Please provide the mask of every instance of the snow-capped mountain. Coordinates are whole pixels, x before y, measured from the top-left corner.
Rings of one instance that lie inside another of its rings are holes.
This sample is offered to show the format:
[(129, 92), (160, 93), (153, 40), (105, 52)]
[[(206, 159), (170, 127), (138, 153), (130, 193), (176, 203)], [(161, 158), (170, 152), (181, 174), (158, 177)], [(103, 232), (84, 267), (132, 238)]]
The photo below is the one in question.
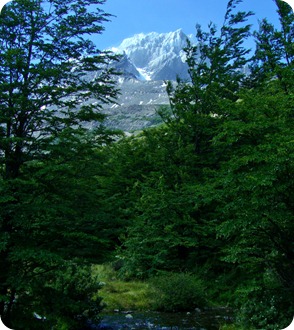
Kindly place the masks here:
[(123, 54), (122, 61), (117, 64), (117, 68), (122, 70), (123, 73), (131, 72), (137, 79), (144, 80), (175, 80), (177, 76), (181, 77), (183, 79), (188, 79), (187, 65), (185, 62), (185, 55), (183, 49), (186, 45), (188, 36), (184, 34), (180, 28), (178, 31), (167, 33), (158, 33), (154, 32), (146, 34), (137, 34), (130, 38), (125, 39), (118, 47), (113, 49), (116, 53)]
[(146, 34), (141, 33), (126, 39), (116, 48), (110, 49), (115, 52), (122, 55), (120, 61), (113, 63), (113, 67), (122, 74), (118, 77), (118, 87), (121, 92), (117, 100), (117, 104), (113, 104), (108, 107), (104, 108), (104, 112), (107, 116), (105, 123), (108, 127), (122, 130), (126, 132), (134, 132), (152, 126), (158, 125), (161, 121), (161, 119), (157, 112), (160, 107), (169, 105), (169, 101), (166, 89), (165, 80), (175, 81), (178, 76), (183, 79), (189, 79), (188, 72), (188, 67), (185, 61), (185, 54), (183, 50), (187, 43), (187, 37), (180, 28), (178, 31), (167, 33), (158, 33), (154, 32)]

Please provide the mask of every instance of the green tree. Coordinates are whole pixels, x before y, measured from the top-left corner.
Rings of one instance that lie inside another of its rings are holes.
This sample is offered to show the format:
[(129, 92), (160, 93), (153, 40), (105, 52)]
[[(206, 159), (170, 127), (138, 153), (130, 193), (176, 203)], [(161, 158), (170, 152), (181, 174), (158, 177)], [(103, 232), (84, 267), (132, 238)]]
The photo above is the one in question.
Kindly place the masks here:
[(280, 22), (280, 29), (277, 28), (266, 19), (262, 20), (259, 25), (259, 30), (254, 33), (256, 45), (256, 49), (251, 68), (252, 73), (249, 78), (253, 83), (252, 87), (257, 88), (266, 81), (276, 77), (284, 91), (284, 92), (289, 93), (289, 87), (291, 90), (291, 79), (293, 79), (293, 64), (294, 52), (293, 48), (294, 28), (294, 15), (290, 6), (283, 1), (276, 0), (277, 10)]
[(241, 46), (244, 40), (249, 34), (250, 26), (239, 27), (252, 13), (235, 12), (235, 8), (239, 1), (229, 1), (223, 27), (219, 33), (212, 23), (209, 27), (209, 32), (205, 32), (197, 25), (197, 47), (189, 43), (185, 49), (191, 78), (190, 82), (178, 81), (176, 85), (168, 83), (167, 90), (170, 97), (170, 109), (161, 109), (161, 115), (166, 124), (161, 128), (144, 132), (137, 140), (136, 146), (145, 160), (141, 175), (131, 189), (136, 192), (132, 210), (133, 221), (130, 225), (124, 244), (125, 272), (130, 275), (146, 277), (164, 270), (177, 271), (213, 268), (217, 272), (221, 270), (220, 263), (216, 262), (220, 244), (216, 240), (214, 210), (217, 204), (217, 199), (212, 201), (206, 197), (208, 188), (207, 181), (219, 170), (219, 162), (223, 155), (223, 149), (213, 146), (213, 139), (218, 133), (225, 118), (221, 103), (234, 103), (238, 98), (237, 94), (244, 76), (241, 70), (247, 61), (246, 56), (248, 51)]
[[(122, 142), (124, 147), (117, 145), (123, 155), (121, 162), (115, 162), (115, 169), (124, 168), (120, 174), (120, 180), (126, 187), (126, 191), (122, 196), (128, 196), (124, 202), (126, 214), (128, 218), (126, 236), (122, 238), (122, 247), (118, 254), (123, 260), (122, 274), (127, 277), (137, 277), (144, 278), (152, 276), (163, 271), (174, 271), (193, 270), (205, 263), (210, 252), (207, 235), (211, 230), (206, 227), (206, 232), (203, 231), (203, 217), (197, 209), (200, 203), (195, 193), (195, 178), (198, 174), (194, 166), (193, 147), (184, 145), (179, 137), (172, 132), (168, 127), (163, 126), (158, 128), (147, 130), (139, 136)], [(125, 179), (123, 183), (121, 178)]]
[(293, 101), (293, 95), (286, 95), (278, 79), (267, 84), (266, 90), (262, 93), (258, 90), (248, 90), (241, 94), (242, 101), (231, 107), (231, 114), (223, 126), (223, 130), (216, 139), (216, 143), (226, 145), (228, 150), (227, 157), (222, 160), (219, 172), (214, 183), (214, 196), (219, 199), (218, 211), (216, 215), (220, 223), (218, 230), (219, 237), (226, 237), (227, 243), (222, 246), (225, 253), (224, 260), (231, 262), (241, 275), (235, 279), (238, 283), (238, 289), (236, 295), (237, 302), (242, 306), (243, 319), (258, 328), (271, 329), (278, 329), (288, 326), (293, 316), (293, 305), (292, 301), (293, 291), (293, 241), (290, 234), (293, 230), (293, 202), (291, 195), (293, 188), (293, 180), (290, 175), (293, 171), (293, 109), (289, 106)]
[[(101, 124), (104, 117), (100, 111), (104, 104), (113, 101), (117, 92), (110, 63), (117, 58), (110, 53), (100, 51), (89, 39), (90, 34), (100, 34), (103, 30), (103, 23), (108, 20), (110, 15), (103, 12), (100, 8), (105, 1), (93, 0), (86, 1), (73, 0), (65, 1), (53, 0), (45, 1), (25, 0), (12, 2), (3, 8), (0, 19), (0, 133), (1, 235), (0, 314), (6, 325), (11, 327), (20, 326), (24, 314), (29, 319), (27, 328), (33, 328), (32, 318), (34, 311), (47, 319), (42, 323), (46, 328), (63, 316), (66, 322), (84, 319), (85, 305), (77, 303), (70, 299), (76, 289), (80, 301), (89, 301), (89, 291), (86, 287), (91, 284), (94, 291), (97, 287), (95, 281), (91, 282), (82, 267), (91, 261), (101, 261), (111, 243), (109, 225), (105, 223), (97, 178), (99, 172), (100, 154), (99, 149), (114, 138)], [(61, 276), (76, 268), (76, 287), (70, 276)], [(64, 315), (59, 314), (62, 299), (69, 302)], [(91, 306), (90, 302), (87, 311), (100, 309), (98, 301)], [(45, 300), (49, 289), (52, 298)], [(67, 281), (70, 289), (65, 290)], [(82, 284), (86, 289), (83, 295)]]
[[(172, 112), (161, 110), (165, 125), (159, 129), (146, 132), (137, 139), (137, 144), (133, 145), (146, 162), (135, 162), (145, 170), (144, 174), (136, 167), (136, 179), (130, 188), (133, 192), (132, 216), (134, 221), (129, 226), (122, 255), (126, 257), (125, 271), (142, 277), (162, 271), (205, 270), (209, 263), (213, 264), (205, 274), (205, 279), (216, 280), (218, 296), (225, 287), (233, 297), (228, 300), (237, 304), (241, 320), (246, 326), (261, 329), (280, 329), (288, 326), (293, 316), (293, 240), (291, 236), (293, 229), (293, 180), (291, 176), (293, 168), (293, 14), (288, 5), (281, 1), (276, 1), (281, 23), (279, 30), (265, 20), (261, 22), (259, 31), (255, 33), (256, 51), (251, 62), (249, 52), (241, 45), (250, 34), (250, 25), (241, 26), (251, 13), (233, 13), (238, 1), (229, 1), (224, 25), (218, 35), (213, 24), (207, 34), (197, 27), (198, 46), (187, 45), (186, 52), (192, 82), (178, 81), (177, 85), (168, 84)], [(250, 76), (245, 76), (243, 70), (246, 63), (250, 64)]]
[(293, 13), (288, 5), (281, 1), (276, 1), (281, 24), (281, 28), (277, 29), (265, 20), (260, 23), (260, 31), (255, 34), (257, 44), (252, 73), (249, 79), (255, 88), (249, 88), (239, 93), (239, 102), (231, 105), (230, 110), (221, 132), (215, 140), (218, 145), (225, 144), (229, 155), (220, 167), (218, 182), (214, 186), (221, 190), (216, 194), (221, 202), (219, 218), (225, 220), (219, 227), (219, 233), (228, 239), (225, 259), (235, 264), (242, 274), (236, 296), (239, 304), (243, 321), (258, 328), (279, 329), (289, 325), (293, 316), (293, 241), (289, 235), (293, 230), (293, 202), (291, 196), (293, 181), (290, 174), (292, 172), (293, 134)]

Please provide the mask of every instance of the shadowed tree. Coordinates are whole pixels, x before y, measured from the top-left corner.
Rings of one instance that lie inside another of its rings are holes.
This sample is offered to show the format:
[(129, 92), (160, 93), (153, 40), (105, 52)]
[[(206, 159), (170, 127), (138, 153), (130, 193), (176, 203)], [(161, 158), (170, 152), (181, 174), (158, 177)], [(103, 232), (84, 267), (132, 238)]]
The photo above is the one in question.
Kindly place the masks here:
[[(95, 177), (101, 160), (97, 149), (111, 141), (114, 137), (101, 124), (104, 117), (101, 113), (103, 105), (113, 101), (117, 93), (110, 63), (117, 58), (110, 53), (100, 51), (88, 37), (103, 32), (103, 23), (111, 18), (101, 8), (105, 0), (48, 0), (15, 0), (6, 5), (1, 12), (0, 21), (0, 186), (1, 191), (0, 204), (1, 265), (0, 284), (0, 314), (6, 325), (15, 328), (28, 319), (28, 328), (33, 328), (32, 318), (34, 311), (47, 319), (42, 326), (49, 327), (56, 322), (74, 322), (91, 314), (91, 310), (99, 311), (99, 300), (91, 306), (89, 284), (94, 291), (98, 284), (87, 276), (82, 267), (90, 261), (101, 259), (109, 245), (101, 211), (100, 195), (97, 191)], [(70, 298), (76, 290), (80, 304)], [(67, 301), (69, 305), (63, 307), (64, 313), (60, 313), (62, 301)], [(76, 284), (69, 276), (71, 272), (75, 273)]]

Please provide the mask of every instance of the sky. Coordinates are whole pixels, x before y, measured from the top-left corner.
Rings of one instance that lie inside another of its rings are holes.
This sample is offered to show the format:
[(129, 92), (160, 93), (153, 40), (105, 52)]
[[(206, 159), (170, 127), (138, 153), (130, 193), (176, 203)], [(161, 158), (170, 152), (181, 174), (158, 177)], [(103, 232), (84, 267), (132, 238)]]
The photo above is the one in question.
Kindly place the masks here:
[[(195, 26), (197, 22), (205, 29), (210, 22), (215, 22), (219, 28), (222, 24), (228, 0), (107, 0), (105, 4), (100, 7), (107, 13), (117, 16), (111, 18), (111, 22), (104, 23), (105, 30), (102, 35), (96, 37), (95, 42), (100, 49), (104, 49), (117, 46), (126, 38), (131, 37), (135, 34), (142, 33), (156, 32), (161, 33), (171, 32), (181, 28), (185, 34), (195, 34)], [(256, 15), (249, 20), (257, 28), (257, 22), (263, 18), (267, 18), (271, 23), (278, 24), (278, 17), (276, 11), (276, 6), (273, 0), (245, 0), (236, 8), (243, 11), (252, 10)]]

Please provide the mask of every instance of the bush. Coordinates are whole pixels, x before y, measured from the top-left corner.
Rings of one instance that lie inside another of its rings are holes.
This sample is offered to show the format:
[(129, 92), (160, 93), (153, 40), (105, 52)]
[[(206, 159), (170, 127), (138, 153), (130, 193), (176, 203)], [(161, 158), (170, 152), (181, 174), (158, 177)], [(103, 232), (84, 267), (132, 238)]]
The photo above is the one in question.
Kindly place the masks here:
[(205, 289), (201, 280), (196, 276), (191, 274), (183, 273), (174, 273), (170, 274), (156, 277), (150, 280), (152, 286), (154, 290), (153, 296), (154, 300), (154, 308), (157, 310), (169, 312), (183, 311), (187, 311), (195, 309), (197, 307), (204, 307), (206, 304)]
[(18, 295), (12, 314), (12, 329), (22, 329), (39, 330), (52, 329), (65, 330), (84, 329), (89, 320), (96, 322), (100, 321), (100, 313), (103, 307), (101, 303), (101, 297), (97, 294), (94, 300), (93, 296), (101, 287), (97, 278), (91, 274), (91, 269), (87, 266), (80, 266), (69, 261), (68, 263), (53, 272), (45, 272), (39, 276), (36, 276), (31, 282), (27, 281), (27, 291), (22, 294)]
[(288, 327), (292, 320), (294, 312), (293, 303), (293, 297), (292, 292), (283, 292), (280, 288), (272, 289), (263, 287), (259, 287), (254, 290), (248, 291), (246, 299), (239, 301), (239, 310), (238, 321), (248, 327), (250, 326), (258, 329), (273, 330), (280, 330)]

